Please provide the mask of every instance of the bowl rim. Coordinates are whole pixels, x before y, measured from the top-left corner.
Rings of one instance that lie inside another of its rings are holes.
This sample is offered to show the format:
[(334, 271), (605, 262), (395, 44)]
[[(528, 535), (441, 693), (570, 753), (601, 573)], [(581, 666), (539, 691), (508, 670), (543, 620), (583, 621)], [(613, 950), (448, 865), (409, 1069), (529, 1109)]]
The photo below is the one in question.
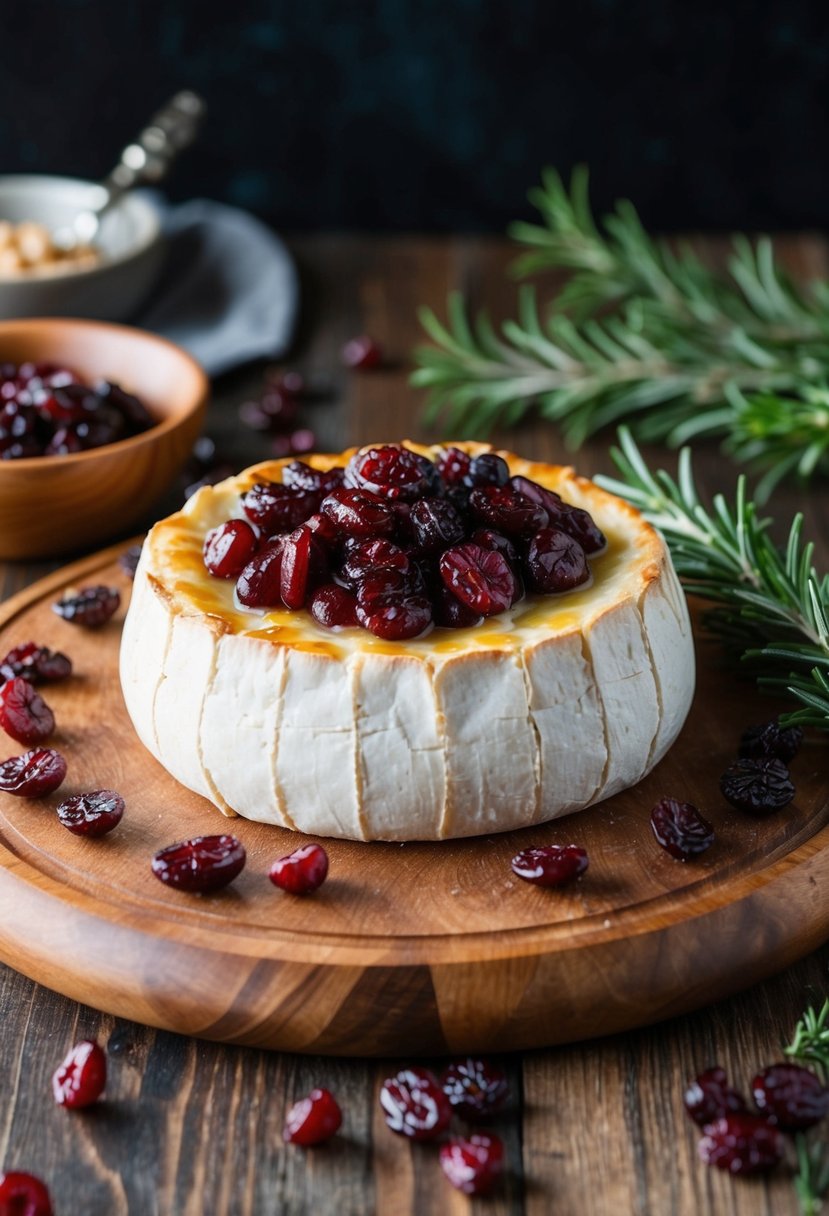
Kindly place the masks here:
[[(123, 204), (141, 209), (149, 220), (149, 231), (141, 241), (118, 256), (107, 256), (105, 252), (100, 261), (88, 266), (58, 272), (25, 274), (0, 278), (0, 290), (58, 282), (70, 282), (77, 277), (87, 278), (106, 274), (116, 268), (126, 266), (163, 241), (161, 209), (147, 194), (137, 190), (129, 190), (113, 206), (117, 208)], [(103, 189), (102, 183), (86, 179), (46, 173), (36, 174), (9, 173), (0, 175), (0, 198), (5, 186), (24, 188), (27, 184), (34, 190), (45, 190), (62, 186), (67, 186)]]
[(165, 418), (144, 431), (109, 444), (79, 452), (52, 456), (38, 456), (0, 461), (0, 479), (4, 469), (22, 472), (46, 469), (65, 468), (92, 462), (103, 454), (128, 452), (150, 443), (179, 428), (206, 404), (210, 389), (210, 382), (206, 372), (199, 362), (180, 346), (168, 339), (151, 331), (118, 323), (79, 318), (49, 317), (31, 317), (0, 321), (0, 338), (10, 331), (22, 326), (48, 329), (56, 324), (75, 329), (114, 331), (119, 334), (135, 335), (167, 348), (187, 366), (193, 375), (196, 390), (188, 407), (180, 413)]

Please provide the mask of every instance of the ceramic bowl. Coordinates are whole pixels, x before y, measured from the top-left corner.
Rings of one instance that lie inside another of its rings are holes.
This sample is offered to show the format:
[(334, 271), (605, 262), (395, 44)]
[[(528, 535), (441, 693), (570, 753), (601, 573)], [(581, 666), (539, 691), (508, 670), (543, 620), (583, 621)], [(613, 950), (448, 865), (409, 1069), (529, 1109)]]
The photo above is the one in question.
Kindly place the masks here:
[[(164, 251), (159, 212), (149, 198), (139, 193), (125, 194), (103, 218), (97, 243), (103, 252), (102, 260), (91, 267), (57, 272), (45, 270), (0, 278), (0, 319), (36, 316), (75, 316), (116, 321), (131, 318), (148, 294), (162, 266)], [(0, 175), (0, 218), (15, 223), (32, 219), (54, 231), (69, 224), (79, 211), (101, 204), (104, 193), (100, 185), (77, 179), (39, 175)]]
[(145, 521), (151, 509), (169, 487), (189, 455), (202, 424), (208, 393), (208, 380), (202, 369), (187, 353), (165, 339), (137, 329), (93, 321), (48, 318), (0, 322), (0, 362), (48, 361), (66, 365), (91, 383), (106, 378), (140, 397), (158, 423), (143, 433), (100, 448), (68, 455), (0, 461), (0, 559), (33, 559), (87, 549)]

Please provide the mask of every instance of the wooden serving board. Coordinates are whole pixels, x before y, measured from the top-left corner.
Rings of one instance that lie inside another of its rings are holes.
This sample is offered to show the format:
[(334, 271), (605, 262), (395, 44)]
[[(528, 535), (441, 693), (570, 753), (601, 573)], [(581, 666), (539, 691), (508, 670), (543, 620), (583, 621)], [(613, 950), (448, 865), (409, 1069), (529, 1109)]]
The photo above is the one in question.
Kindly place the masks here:
[[(829, 936), (829, 782), (825, 744), (807, 744), (791, 768), (799, 793), (793, 806), (763, 821), (728, 808), (718, 791), (718, 776), (733, 756), (742, 728), (771, 714), (752, 688), (717, 670), (715, 651), (701, 647), (698, 696), (685, 731), (668, 756), (641, 785), (579, 815), (517, 833), (435, 844), (329, 843), (330, 879), (315, 896), (299, 899), (277, 891), (267, 879), (268, 864), (306, 839), (276, 827), (225, 818), (207, 802), (178, 785), (140, 745), (123, 706), (117, 672), (120, 625), (131, 585), (115, 563), (120, 547), (82, 561), (36, 584), (0, 609), (0, 654), (29, 639), (66, 651), (76, 666), (72, 680), (42, 690), (57, 716), (54, 744), (69, 760), (64, 787), (49, 799), (31, 802), (0, 793), (0, 958), (45, 986), (111, 1013), (190, 1035), (293, 1051), (364, 1056), (523, 1048), (571, 1041), (635, 1027), (683, 1012), (742, 989), (808, 953)], [(247, 867), (233, 886), (215, 896), (190, 896), (164, 888), (149, 870), (156, 849), (188, 836), (224, 830), (236, 832), (248, 851)], [(664, 794), (696, 803), (717, 827), (715, 847), (691, 865), (674, 861), (655, 844), (649, 825), (649, 809)], [(536, 889), (513, 876), (509, 860), (522, 846), (559, 841), (579, 843), (589, 850), (590, 870), (574, 887), (560, 891)], [(98, 841), (76, 838), (60, 826), (53, 808), (70, 793), (102, 787), (119, 789), (128, 807), (119, 829)], [(91, 633), (65, 624), (50, 609), (64, 588), (95, 582), (119, 585), (124, 602), (116, 619)], [(2, 758), (22, 750), (8, 740)]]

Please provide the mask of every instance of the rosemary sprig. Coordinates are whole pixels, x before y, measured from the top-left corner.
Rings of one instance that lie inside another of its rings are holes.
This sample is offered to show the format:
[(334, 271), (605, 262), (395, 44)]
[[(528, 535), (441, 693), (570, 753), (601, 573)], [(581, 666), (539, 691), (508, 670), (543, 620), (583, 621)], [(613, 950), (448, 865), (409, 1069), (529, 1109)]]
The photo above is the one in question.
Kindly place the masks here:
[[(829, 1192), (829, 1143), (814, 1133), (810, 1134), (801, 1132), (795, 1136), (795, 1146), (797, 1169), (794, 1182), (802, 1216), (818, 1216), (823, 1210), (823, 1201)], [(817, 1072), (825, 1084), (829, 1075), (829, 1000), (825, 1000), (820, 1010), (810, 1006), (805, 1011), (796, 1025), (792, 1040), (784, 1049), (785, 1054), (801, 1064), (810, 1067)]]
[(727, 277), (713, 272), (686, 245), (677, 250), (647, 235), (631, 203), (621, 201), (600, 229), (593, 220), (587, 194), (587, 173), (576, 169), (569, 191), (552, 170), (530, 197), (541, 212), (542, 225), (514, 224), (510, 233), (528, 248), (515, 264), (519, 276), (550, 269), (568, 271), (569, 280), (542, 316), (532, 287), (520, 290), (518, 317), (496, 330), (484, 312), (471, 322), (461, 295), (451, 295), (445, 325), (427, 308), (419, 316), (433, 344), (418, 349), (412, 383), (429, 391), (426, 418), (460, 434), (482, 436), (497, 424), (512, 425), (533, 408), (560, 425), (570, 446), (607, 425), (630, 419), (638, 437), (679, 445), (695, 437), (723, 437), (732, 456), (766, 473), (758, 493), (766, 494), (779, 478), (793, 472), (806, 479), (818, 471), (829, 471), (829, 391), (825, 379), (829, 358), (829, 288), (825, 283), (797, 289), (775, 264), (771, 243), (764, 237), (754, 247), (744, 236), (735, 239)]
[(825, 1081), (829, 1074), (829, 998), (818, 1011), (812, 1005), (806, 1009), (796, 1025), (792, 1040), (784, 1049), (786, 1055), (793, 1057), (796, 1061), (817, 1069)]
[(622, 479), (596, 478), (601, 485), (634, 504), (664, 535), (686, 590), (715, 604), (706, 622), (726, 645), (754, 668), (760, 684), (786, 690), (800, 706), (783, 720), (829, 731), (829, 575), (819, 575), (813, 563), (813, 545), (802, 541), (803, 516), (793, 519), (786, 544), (778, 549), (769, 533), (770, 519), (762, 518), (749, 496), (744, 475), (738, 479), (733, 501), (718, 493), (708, 510), (701, 502), (694, 482), (690, 449), (681, 449), (676, 481), (664, 469), (651, 474), (628, 429), (619, 428), (619, 445), (612, 453)]

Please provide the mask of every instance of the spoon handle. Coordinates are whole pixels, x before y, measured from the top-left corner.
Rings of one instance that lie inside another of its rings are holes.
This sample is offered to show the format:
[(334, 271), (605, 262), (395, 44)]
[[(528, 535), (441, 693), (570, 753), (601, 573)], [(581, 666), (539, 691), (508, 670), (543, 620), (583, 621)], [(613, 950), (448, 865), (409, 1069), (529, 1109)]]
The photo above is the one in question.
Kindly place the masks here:
[(200, 96), (187, 89), (176, 94), (156, 113), (134, 141), (124, 149), (118, 163), (102, 183), (109, 195), (103, 210), (108, 209), (124, 192), (142, 184), (155, 184), (163, 179), (178, 154), (193, 142), (206, 112), (206, 104)]

